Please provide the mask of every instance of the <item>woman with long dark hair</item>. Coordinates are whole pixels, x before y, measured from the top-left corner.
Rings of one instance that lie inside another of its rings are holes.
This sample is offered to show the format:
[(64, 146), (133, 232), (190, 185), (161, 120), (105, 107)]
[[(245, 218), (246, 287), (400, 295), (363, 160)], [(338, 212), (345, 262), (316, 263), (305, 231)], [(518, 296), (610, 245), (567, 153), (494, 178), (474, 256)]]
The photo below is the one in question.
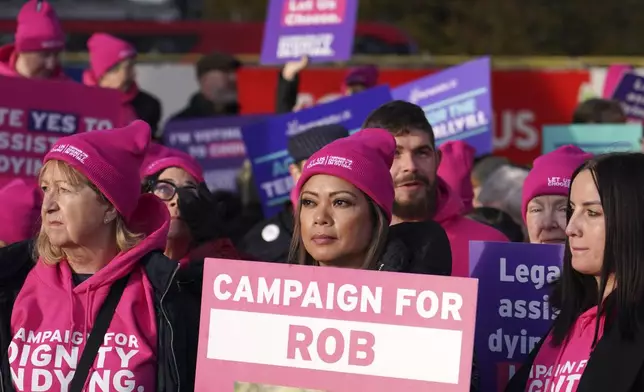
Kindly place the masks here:
[(560, 311), (550, 332), (533, 351), (521, 370), (517, 372), (506, 388), (506, 392), (533, 391), (633, 392), (644, 391), (644, 256), (644, 205), (641, 200), (644, 195), (644, 155), (639, 153), (605, 155), (594, 158), (583, 164), (572, 176), (568, 203), (566, 233), (567, 238), (561, 278), (554, 289), (552, 301)]
[[(396, 150), (395, 138), (387, 131), (380, 129), (364, 129), (351, 136), (339, 139), (325, 146), (307, 160), (295, 189), (300, 201), (296, 205), (294, 232), (289, 257), (291, 263), (320, 266), (441, 275), (451, 276), (451, 251), (447, 235), (438, 223), (431, 221), (402, 223), (390, 227), (394, 198), (394, 188), (390, 170)], [(478, 387), (476, 367), (472, 373), (472, 391), (476, 391)]]
[[(404, 272), (419, 272), (423, 266), (426, 273), (450, 275), (451, 271), (451, 253), (445, 232), (434, 222), (425, 223), (424, 231), (419, 229), (414, 237), (409, 225), (398, 225), (390, 227), (394, 197), (394, 189), (389, 170), (396, 150), (395, 139), (387, 131), (379, 129), (365, 129), (351, 136), (339, 139), (325, 146), (307, 160), (295, 189), (295, 194), (299, 196), (299, 202), (296, 209), (294, 231), (289, 257), (290, 263), (363, 269), (386, 270)], [(433, 251), (441, 250), (431, 255), (432, 262), (414, 259), (414, 252), (420, 253), (421, 249), (413, 249), (409, 242), (413, 237), (428, 239), (427, 246), (434, 245)], [(405, 232), (405, 236), (395, 234)]]

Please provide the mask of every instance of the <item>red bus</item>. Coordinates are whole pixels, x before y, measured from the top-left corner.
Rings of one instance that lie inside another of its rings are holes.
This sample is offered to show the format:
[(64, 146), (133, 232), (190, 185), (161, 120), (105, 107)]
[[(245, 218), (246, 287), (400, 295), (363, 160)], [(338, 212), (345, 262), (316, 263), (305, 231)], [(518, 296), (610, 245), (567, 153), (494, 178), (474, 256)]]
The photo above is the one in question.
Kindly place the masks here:
[[(139, 53), (191, 54), (218, 51), (236, 55), (255, 55), (261, 52), (264, 23), (255, 23), (187, 21), (172, 21), (168, 22), (146, 21), (64, 20), (62, 24), (67, 36), (67, 52), (86, 52), (86, 40), (95, 32), (106, 32), (123, 38), (135, 45)], [(368, 55), (406, 55), (418, 53), (416, 46), (404, 32), (393, 26), (387, 24), (366, 22), (357, 24), (354, 42), (354, 53)], [(0, 20), (0, 44), (12, 42), (16, 26), (15, 21)]]

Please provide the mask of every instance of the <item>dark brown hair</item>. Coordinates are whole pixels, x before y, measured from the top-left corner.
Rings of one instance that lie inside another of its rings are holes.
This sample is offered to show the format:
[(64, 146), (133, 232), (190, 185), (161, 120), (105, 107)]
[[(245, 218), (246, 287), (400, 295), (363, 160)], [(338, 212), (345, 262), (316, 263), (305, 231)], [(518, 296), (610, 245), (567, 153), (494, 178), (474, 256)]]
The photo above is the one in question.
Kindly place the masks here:
[(413, 130), (418, 130), (426, 133), (429, 135), (431, 147), (435, 147), (435, 137), (433, 129), (426, 116), (422, 108), (417, 105), (405, 101), (398, 100), (387, 103), (374, 110), (367, 118), (361, 129), (372, 128), (379, 128), (387, 130), (395, 136), (403, 135)]

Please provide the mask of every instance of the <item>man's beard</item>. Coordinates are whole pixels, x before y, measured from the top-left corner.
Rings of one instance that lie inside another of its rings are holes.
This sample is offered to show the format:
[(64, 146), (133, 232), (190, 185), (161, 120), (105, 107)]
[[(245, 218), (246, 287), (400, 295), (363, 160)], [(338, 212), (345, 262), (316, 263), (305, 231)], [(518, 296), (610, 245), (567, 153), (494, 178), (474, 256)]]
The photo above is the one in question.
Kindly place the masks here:
[(424, 186), (409, 199), (402, 202), (396, 199), (393, 206), (393, 215), (403, 221), (414, 221), (431, 219), (435, 212), (436, 200), (437, 196), (435, 183), (430, 183), (428, 178), (417, 174), (404, 177), (395, 181), (395, 185), (411, 182), (419, 182)]

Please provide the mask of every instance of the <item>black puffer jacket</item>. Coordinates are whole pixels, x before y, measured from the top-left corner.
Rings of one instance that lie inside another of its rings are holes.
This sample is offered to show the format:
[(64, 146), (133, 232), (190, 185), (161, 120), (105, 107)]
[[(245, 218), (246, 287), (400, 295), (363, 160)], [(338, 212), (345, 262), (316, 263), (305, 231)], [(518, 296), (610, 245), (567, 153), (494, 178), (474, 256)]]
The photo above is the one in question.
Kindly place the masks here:
[[(178, 263), (167, 258), (161, 252), (155, 251), (150, 253), (140, 260), (154, 291), (158, 333), (157, 370), (157, 392), (192, 392), (194, 388), (198, 338), (198, 325), (200, 305), (192, 296), (184, 294), (179, 288), (176, 278)], [(10, 374), (7, 353), (11, 337), (10, 320), (14, 302), (29, 272), (34, 265), (32, 241), (23, 241), (0, 249), (0, 354), (0, 392), (14, 392)]]
[[(450, 243), (446, 233), (440, 225), (432, 220), (423, 222), (411, 222), (401, 223), (390, 227), (387, 246), (378, 266), (378, 270), (385, 271), (450, 276), (452, 268), (452, 259)], [(472, 365), (471, 385), (470, 392), (479, 392), (479, 375), (475, 355)]]

